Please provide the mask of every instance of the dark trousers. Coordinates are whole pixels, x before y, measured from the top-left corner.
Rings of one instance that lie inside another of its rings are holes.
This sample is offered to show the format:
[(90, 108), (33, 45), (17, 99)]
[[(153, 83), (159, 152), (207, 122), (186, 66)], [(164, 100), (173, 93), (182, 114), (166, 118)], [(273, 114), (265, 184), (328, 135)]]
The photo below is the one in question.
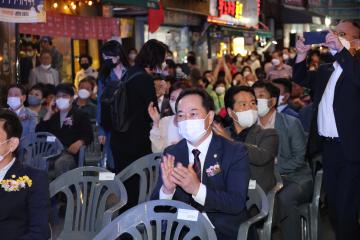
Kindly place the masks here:
[(283, 177), (284, 188), (278, 193), (279, 201), (280, 223), (282, 234), (284, 240), (301, 240), (301, 221), (299, 209), (300, 205), (310, 201), (312, 196), (313, 188), (313, 182), (310, 180), (303, 183), (301, 185), (295, 182), (289, 180)]
[[(360, 206), (360, 164), (354, 163), (346, 157), (340, 142), (325, 142), (323, 144), (323, 166), (324, 174), (323, 183), (329, 207), (330, 219), (336, 234), (336, 240), (356, 240), (360, 239), (360, 227), (358, 221)], [(360, 157), (359, 156), (351, 156), (355, 159)]]

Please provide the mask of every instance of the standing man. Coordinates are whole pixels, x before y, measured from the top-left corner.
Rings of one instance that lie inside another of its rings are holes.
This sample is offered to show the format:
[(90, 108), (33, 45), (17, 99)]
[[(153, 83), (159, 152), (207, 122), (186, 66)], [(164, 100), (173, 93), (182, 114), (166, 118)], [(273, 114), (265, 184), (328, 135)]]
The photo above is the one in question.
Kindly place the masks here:
[[(329, 48), (335, 59), (333, 63), (320, 65), (316, 71), (307, 72), (306, 67), (306, 56), (310, 49), (310, 45), (304, 45), (304, 39), (298, 39), (296, 46), (298, 55), (294, 67), (294, 81), (314, 91), (314, 115), (313, 128), (310, 135), (310, 141), (321, 139), (324, 174), (324, 184), (330, 211), (330, 218), (335, 230), (336, 240), (345, 240), (360, 239), (360, 227), (358, 221), (360, 201), (360, 160), (359, 153), (360, 141), (359, 137), (360, 133), (360, 109), (358, 105), (360, 101), (360, 61), (354, 57), (356, 47), (359, 48), (360, 26), (355, 21), (345, 20), (336, 25), (335, 31), (328, 32), (324, 46)], [(314, 141), (309, 143), (313, 145)]]
[(51, 52), (47, 50), (43, 50), (40, 54), (40, 61), (41, 65), (31, 70), (29, 78), (29, 87), (31, 87), (38, 83), (51, 84), (57, 86), (60, 82), (60, 75), (58, 71), (52, 67), (52, 59)]
[(180, 135), (185, 138), (177, 144), (169, 147), (164, 151), (164, 156), (161, 165), (161, 172), (157, 186), (153, 192), (152, 199), (172, 199), (184, 202), (191, 205), (204, 214), (215, 228), (217, 239), (222, 240), (233, 240), (237, 239), (238, 230), (241, 223), (247, 220), (246, 200), (250, 175), (248, 154), (244, 145), (240, 143), (235, 143), (213, 134), (211, 126), (214, 119), (214, 104), (211, 98), (203, 89), (187, 89), (180, 94), (176, 102), (176, 118)]
[(52, 61), (51, 66), (55, 69), (60, 73), (61, 73), (63, 64), (63, 55), (56, 49), (57, 48), (53, 45), (51, 37), (45, 36), (40, 39), (40, 41), (41, 51), (46, 50), (46, 51), (50, 51), (52, 59)]
[(272, 67), (268, 74), (267, 80), (271, 81), (272, 80), (278, 78), (285, 78), (290, 79), (292, 76), (292, 67), (284, 63), (284, 60), (282, 51), (278, 50), (272, 53), (272, 61), (271, 59)]

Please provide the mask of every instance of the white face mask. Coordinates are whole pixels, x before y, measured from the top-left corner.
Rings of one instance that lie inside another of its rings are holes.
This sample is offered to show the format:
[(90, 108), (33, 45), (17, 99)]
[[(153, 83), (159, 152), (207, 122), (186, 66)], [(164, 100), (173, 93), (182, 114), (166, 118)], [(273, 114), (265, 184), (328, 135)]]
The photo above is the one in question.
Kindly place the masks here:
[(270, 110), (270, 109), (268, 105), (268, 101), (270, 100), (266, 99), (257, 99), (258, 106), (257, 104), (258, 110), (258, 115), (261, 117), (265, 116)]
[(244, 71), (243, 74), (244, 77), (248, 76), (250, 73), (250, 71)]
[(42, 64), (40, 65), (43, 69), (47, 70), (51, 68), (51, 64), (46, 65)]
[(182, 69), (180, 68), (176, 68), (176, 74), (182, 74)]
[(186, 120), (179, 122), (178, 121), (179, 134), (189, 142), (191, 143), (195, 143), (203, 137), (206, 133), (208, 129), (205, 129), (205, 121), (207, 117), (206, 115), (205, 119), (196, 119)]
[(287, 54), (283, 54), (283, 58), (284, 60), (288, 60), (289, 59), (289, 55)]
[(170, 100), (169, 102), (171, 109), (174, 114), (176, 113), (175, 104), (176, 106), (176, 101)]
[(344, 47), (348, 50), (350, 49), (351, 45), (349, 41), (342, 37), (339, 37), (339, 40)]
[(216, 87), (215, 92), (216, 90), (216, 93), (220, 95), (225, 93), (225, 89), (226, 91), (225, 87), (221, 86), (217, 86), (219, 87)]
[[(0, 162), (4, 160), (5, 158), (11, 151), (9, 150), (6, 154), (0, 155)], [(10, 141), (10, 139), (6, 140), (4, 142), (0, 143), (0, 145), (2, 145)]]
[(7, 103), (12, 110), (14, 110), (18, 109), (21, 105), (21, 101), (20, 97), (8, 97), (7, 99)]
[(255, 82), (253, 81), (249, 81), (247, 82), (248, 86), (252, 87), (253, 86)]
[(278, 66), (280, 64), (280, 60), (275, 58), (273, 59), (271, 60), (273, 61), (271, 61), (274, 66)]
[(69, 108), (70, 104), (70, 99), (64, 98), (59, 98), (57, 99), (56, 100), (56, 106), (61, 110), (65, 110)]
[(258, 112), (255, 110), (246, 110), (248, 111), (236, 112), (235, 113), (236, 115), (238, 120), (237, 121), (242, 128), (248, 128), (255, 124), (258, 118)]
[(283, 105), (284, 103), (283, 102), (285, 97), (282, 95), (280, 95), (278, 99), (278, 105)]
[(81, 89), (78, 91), (78, 95), (80, 99), (86, 99), (90, 97), (90, 92), (85, 89)]
[(293, 59), (297, 56), (296, 55), (295, 53), (290, 53), (290, 58)]

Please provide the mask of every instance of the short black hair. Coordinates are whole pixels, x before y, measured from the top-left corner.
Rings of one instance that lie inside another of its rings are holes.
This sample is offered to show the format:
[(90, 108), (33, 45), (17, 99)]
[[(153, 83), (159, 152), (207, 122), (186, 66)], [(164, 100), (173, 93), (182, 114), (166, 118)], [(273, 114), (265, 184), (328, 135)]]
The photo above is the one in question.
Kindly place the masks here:
[(7, 92), (9, 92), (10, 89), (15, 88), (16, 88), (20, 89), (21, 93), (23, 96), (26, 95), (27, 92), (26, 91), (25, 87), (23, 85), (17, 84), (14, 84), (10, 85)]
[(202, 104), (206, 111), (206, 112), (215, 111), (215, 106), (212, 98), (205, 90), (198, 88), (190, 88), (182, 91), (178, 97), (176, 102), (176, 106), (175, 107), (177, 112), (179, 100), (180, 101), (183, 98), (190, 95), (196, 95), (201, 97), (202, 99)]
[(50, 95), (56, 95), (56, 89), (55, 85), (51, 84), (45, 84), (44, 87), (44, 98), (48, 97)]
[(226, 92), (224, 98), (225, 107), (226, 109), (228, 108), (233, 109), (235, 101), (234, 98), (235, 95), (241, 92), (246, 92), (252, 94), (255, 98), (256, 101), (256, 96), (254, 91), (255, 90), (248, 86), (232, 86), (234, 87), (230, 87)]
[(275, 98), (276, 99), (276, 103), (275, 107), (279, 106), (278, 105), (278, 99), (280, 95), (280, 91), (277, 87), (270, 83), (262, 81), (256, 81), (252, 87), (253, 89), (260, 88), (265, 88), (268, 93), (269, 93), (271, 98)]
[(153, 79), (154, 81), (157, 80), (165, 80), (164, 76), (158, 73), (157, 73), (153, 75)]
[(166, 52), (168, 48), (164, 43), (155, 39), (150, 39), (145, 43), (136, 57), (135, 61), (135, 65), (145, 68), (155, 69), (158, 67), (160, 68), (165, 59)]
[(238, 71), (239, 72), (237, 72), (232, 75), (232, 79), (234, 80), (236, 76), (237, 77), (239, 75), (243, 76), (242, 75), (242, 73)]
[(192, 65), (196, 65), (196, 60), (195, 56), (191, 55), (187, 57), (187, 62), (191, 64)]
[(92, 76), (88, 76), (84, 78), (79, 82), (79, 87), (80, 85), (80, 84), (84, 83), (88, 83), (90, 84), (92, 89), (94, 89), (96, 85), (96, 79)]
[(41, 36), (40, 42), (46, 42), (50, 44), (48, 45), (52, 45), (52, 38), (48, 36), (43, 36), (42, 38)]
[(8, 140), (9, 139), (13, 137), (20, 139), (21, 139), (22, 133), (22, 129), (23, 131), (22, 125), (19, 119), (16, 114), (8, 110), (4, 109), (0, 109), (0, 121), (4, 122), (3, 127), (3, 129), (5, 132)]
[(93, 61), (92, 57), (90, 55), (86, 54), (83, 54), (79, 56), (79, 64), (81, 64), (81, 59), (83, 58), (87, 58), (90, 66), (92, 65)]
[(292, 89), (292, 83), (289, 79), (283, 78), (278, 78), (273, 80), (272, 79), (272, 83), (278, 84), (284, 86), (285, 91), (286, 93), (290, 93), (291, 95)]
[(56, 86), (56, 94), (60, 92), (63, 93), (67, 94), (71, 96), (74, 96), (74, 86), (70, 83), (61, 83)]
[(34, 85), (30, 88), (29, 92), (31, 92), (33, 90), (37, 90), (41, 92), (44, 99), (45, 93), (45, 85), (42, 83), (38, 83)]

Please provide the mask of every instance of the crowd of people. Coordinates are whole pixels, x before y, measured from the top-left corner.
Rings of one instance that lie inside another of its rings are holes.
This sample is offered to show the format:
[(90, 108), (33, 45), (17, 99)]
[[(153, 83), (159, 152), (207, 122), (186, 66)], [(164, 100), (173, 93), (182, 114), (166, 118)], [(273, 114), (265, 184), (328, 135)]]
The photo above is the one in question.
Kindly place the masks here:
[[(360, 172), (358, 156), (359, 142), (358, 138), (360, 113), (355, 103), (360, 102), (360, 62), (357, 51), (360, 45), (360, 26), (353, 21), (342, 21), (336, 27), (336, 32), (330, 32), (322, 46), (312, 47), (304, 44), (304, 39), (299, 38), (295, 48), (286, 48), (261, 53), (255, 50), (245, 56), (228, 54), (214, 61), (213, 69), (202, 72), (198, 66), (196, 52), (188, 52), (187, 63), (175, 63), (170, 49), (163, 43), (154, 39), (147, 41), (140, 50), (131, 49), (127, 52), (119, 42), (111, 40), (101, 46), (101, 68), (97, 71), (92, 66), (92, 57), (83, 54), (79, 59), (81, 70), (77, 73), (73, 83), (62, 83), (53, 61), (59, 61), (58, 56), (46, 45), (51, 45), (51, 39), (45, 38), (40, 57), (40, 65), (30, 71), (27, 85), (11, 85), (8, 90), (7, 101), (8, 109), (0, 112), (0, 180), (11, 178), (9, 174), (26, 175), (33, 179), (32, 186), (40, 185), (22, 197), (27, 199), (29, 206), (9, 200), (12, 204), (9, 208), (36, 208), (19, 216), (19, 212), (0, 213), (0, 231), (9, 233), (10, 239), (46, 239), (47, 235), (44, 211), (48, 208), (45, 198), (49, 196), (43, 173), (18, 164), (16, 158), (16, 149), (21, 147), (22, 139), (35, 132), (48, 132), (56, 136), (66, 148), (54, 161), (53, 169), (49, 169), (49, 181), (78, 166), (80, 148), (90, 144), (95, 136), (103, 147), (107, 168), (117, 174), (137, 159), (153, 152), (163, 152), (160, 178), (151, 199), (175, 199), (189, 204), (204, 214), (214, 228), (219, 239), (236, 239), (239, 225), (249, 217), (246, 207), (247, 191), (250, 179), (255, 180), (267, 194), (276, 185), (275, 172), (280, 173), (284, 186), (278, 194), (275, 223), (281, 229), (282, 239), (300, 240), (302, 235), (299, 205), (311, 201), (313, 190), (312, 160), (323, 152), (324, 184), (331, 220), (337, 239), (357, 239), (360, 235), (360, 229), (357, 221), (360, 202)], [(128, 208), (135, 206), (138, 198), (138, 179), (134, 177), (125, 183), (128, 193)], [(12, 220), (24, 227), (19, 230), (7, 228)], [(93, 124), (98, 126), (97, 137), (93, 131)], [(322, 151), (318, 144), (318, 138), (322, 144)], [(250, 237), (255, 238), (256, 233), (252, 232)]]

